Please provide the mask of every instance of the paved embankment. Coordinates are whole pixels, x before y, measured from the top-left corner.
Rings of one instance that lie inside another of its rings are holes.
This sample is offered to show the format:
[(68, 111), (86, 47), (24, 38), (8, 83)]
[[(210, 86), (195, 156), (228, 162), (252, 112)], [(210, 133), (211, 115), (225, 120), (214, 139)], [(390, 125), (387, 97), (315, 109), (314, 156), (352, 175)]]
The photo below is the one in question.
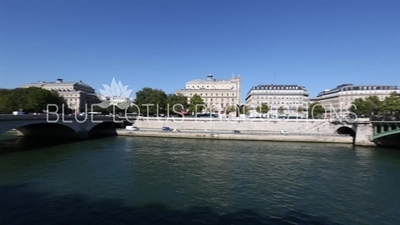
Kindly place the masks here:
[(184, 138), (199, 139), (209, 139), (232, 140), (246, 140), (269, 141), (298, 142), (330, 143), (343, 143), (350, 144), (353, 142), (353, 138), (350, 136), (333, 135), (321, 134), (305, 134), (307, 133), (299, 134), (287, 134), (283, 135), (275, 132), (253, 133), (255, 132), (241, 132), (241, 134), (233, 134), (232, 132), (224, 131), (215, 132), (207, 133), (203, 131), (199, 130), (183, 130), (180, 132), (168, 132), (150, 129), (143, 130), (137, 131), (130, 131), (120, 129), (122, 130), (117, 130), (118, 135), (125, 136), (134, 136), (157, 137)]

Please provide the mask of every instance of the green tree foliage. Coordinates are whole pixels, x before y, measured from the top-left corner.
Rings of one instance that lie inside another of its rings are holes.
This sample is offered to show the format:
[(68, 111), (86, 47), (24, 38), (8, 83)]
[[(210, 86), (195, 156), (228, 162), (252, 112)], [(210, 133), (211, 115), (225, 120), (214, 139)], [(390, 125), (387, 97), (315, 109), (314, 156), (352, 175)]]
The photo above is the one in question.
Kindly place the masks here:
[(190, 100), (189, 109), (190, 112), (194, 112), (196, 114), (202, 111), (204, 108), (205, 107), (203, 99), (198, 95), (196, 94), (194, 94), (191, 98)]
[[(164, 114), (167, 110), (167, 94), (163, 91), (159, 89), (154, 89), (147, 87), (146, 87), (141, 90), (137, 92), (136, 91), (136, 96), (135, 103), (138, 107), (140, 109), (140, 113), (144, 116), (151, 115)], [(152, 104), (152, 106), (146, 106), (146, 104)]]
[(283, 114), (285, 109), (283, 108), (285, 107), (281, 106), (278, 108), (278, 113), (281, 114)]
[(249, 113), (249, 107), (248, 107), (245, 105), (241, 105), (238, 107), (236, 107), (239, 114), (244, 114), (248, 115)]
[(230, 105), (226, 107), (225, 112), (227, 114), (232, 113), (230, 112), (235, 112), (236, 111), (236, 107), (234, 105)]
[(399, 115), (400, 113), (400, 94), (394, 93), (393, 92), (390, 96), (385, 98), (382, 104), (382, 108), (383, 114), (388, 115)]
[(304, 112), (304, 108), (300, 106), (300, 107), (297, 108), (297, 112), (299, 113), (303, 113)]
[[(49, 91), (41, 88), (35, 87), (31, 87), (29, 88), (19, 88), (8, 90), (0, 89), (0, 111), (10, 113), (13, 111), (17, 111), (21, 109), (27, 113), (38, 112), (40, 113), (47, 109), (48, 104), (54, 104), (60, 107), (64, 100), (59, 96), (57, 92)], [(50, 110), (55, 111), (55, 108)]]
[(310, 104), (308, 109), (309, 117), (316, 118), (320, 117), (325, 113), (325, 109), (319, 102), (315, 102), (315, 103)]
[(262, 103), (261, 105), (256, 107), (256, 111), (259, 113), (264, 113), (262, 114), (268, 113), (269, 109), (268, 105), (266, 103)]
[(379, 114), (382, 110), (382, 102), (375, 96), (370, 96), (369, 98), (363, 99), (359, 98), (354, 100), (351, 107), (350, 106), (350, 111), (360, 116), (362, 115), (366, 116), (375, 115)]
[(363, 116), (362, 115), (370, 117), (371, 116), (400, 115), (400, 95), (394, 92), (389, 96), (382, 101), (376, 96), (370, 96), (364, 99), (359, 98), (354, 100), (349, 110), (359, 116)]
[(189, 106), (187, 97), (181, 94), (169, 94), (167, 97), (167, 107), (169, 110), (169, 114), (175, 114), (176, 112), (180, 112), (187, 109)]

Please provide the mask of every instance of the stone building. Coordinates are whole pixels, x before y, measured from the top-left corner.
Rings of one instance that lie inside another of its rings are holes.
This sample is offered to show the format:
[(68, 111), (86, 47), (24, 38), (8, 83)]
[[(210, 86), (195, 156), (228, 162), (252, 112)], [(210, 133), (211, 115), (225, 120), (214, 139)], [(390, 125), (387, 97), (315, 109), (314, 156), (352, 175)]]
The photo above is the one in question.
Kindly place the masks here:
[(52, 91), (56, 91), (65, 101), (65, 103), (72, 112), (81, 112), (90, 111), (91, 105), (100, 102), (98, 95), (95, 93), (95, 89), (81, 81), (77, 82), (64, 82), (63, 79), (57, 79), (57, 82), (51, 82), (39, 81), (36, 83), (31, 83), (20, 86), (24, 88), (33, 87), (37, 87), (42, 88), (46, 90)]
[(176, 94), (181, 94), (187, 97), (189, 102), (191, 97), (196, 94), (200, 96), (209, 109), (212, 109), (207, 111), (224, 111), (227, 107), (240, 104), (240, 75), (232, 75), (231, 79), (214, 79), (213, 75), (209, 74), (206, 79), (201, 79), (191, 80), (187, 82), (185, 88), (175, 91)]
[[(253, 86), (248, 92), (246, 96), (246, 106), (250, 108), (250, 112), (254, 112), (257, 106), (259, 106), (263, 103), (267, 104), (269, 108), (268, 117), (276, 116), (277, 114), (282, 114), (288, 116), (300, 116), (304, 113), (308, 106), (309, 98), (308, 92), (305, 87), (297, 85), (272, 85), (263, 85)], [(283, 112), (279, 113), (278, 110), (279, 108), (283, 108)]]
[(319, 103), (325, 107), (326, 112), (330, 115), (334, 113), (344, 117), (348, 113), (347, 111), (351, 106), (352, 103), (355, 99), (360, 98), (364, 99), (370, 96), (377, 96), (380, 100), (384, 100), (387, 97), (394, 92), (400, 93), (400, 91), (397, 86), (391, 85), (363, 85), (345, 84), (341, 84), (334, 88), (325, 90), (319, 93), (315, 99), (315, 101)]

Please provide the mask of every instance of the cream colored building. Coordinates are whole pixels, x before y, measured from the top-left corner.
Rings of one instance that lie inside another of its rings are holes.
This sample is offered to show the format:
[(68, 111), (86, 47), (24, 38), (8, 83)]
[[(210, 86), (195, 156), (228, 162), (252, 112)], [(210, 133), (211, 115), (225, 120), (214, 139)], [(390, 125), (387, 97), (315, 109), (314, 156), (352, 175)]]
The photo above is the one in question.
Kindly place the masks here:
[(309, 100), (309, 96), (308, 92), (305, 87), (297, 85), (270, 85), (263, 85), (253, 86), (249, 91), (246, 96), (246, 104), (250, 109), (250, 114), (256, 113), (254, 110), (263, 103), (267, 104), (269, 108), (268, 117), (275, 116), (281, 113), (276, 113), (281, 106), (284, 110), (283, 115), (296, 116), (301, 115), (305, 112), (299, 112), (299, 108), (305, 111), (307, 108)]
[(50, 82), (40, 81), (35, 83), (26, 84), (20, 87), (26, 88), (31, 87), (39, 87), (51, 91), (55, 91), (65, 100), (65, 104), (69, 107), (68, 108), (74, 112), (85, 112), (85, 109), (90, 112), (90, 106), (95, 103), (99, 103), (100, 102), (99, 98), (96, 94), (94, 89), (90, 86), (86, 84), (81, 81), (77, 82), (64, 82), (63, 79), (57, 79), (57, 82)]
[(334, 111), (339, 115), (343, 116), (347, 114), (347, 110), (350, 108), (353, 101), (358, 98), (364, 99), (370, 96), (377, 96), (380, 100), (384, 100), (387, 97), (394, 92), (400, 93), (400, 91), (397, 86), (391, 85), (361, 85), (347, 84), (343, 84), (338, 86), (333, 89), (328, 89), (323, 91), (319, 93), (315, 100), (316, 101), (324, 106), (326, 111), (330, 114), (334, 113)]
[(223, 111), (228, 107), (233, 105), (235, 106), (240, 104), (240, 75), (232, 75), (231, 79), (214, 79), (213, 75), (209, 74), (206, 79), (199, 79), (188, 81), (184, 89), (178, 90), (174, 93), (181, 94), (187, 97), (189, 102), (191, 97), (196, 94), (200, 96), (203, 100), (206, 105), (212, 109), (209, 111)]

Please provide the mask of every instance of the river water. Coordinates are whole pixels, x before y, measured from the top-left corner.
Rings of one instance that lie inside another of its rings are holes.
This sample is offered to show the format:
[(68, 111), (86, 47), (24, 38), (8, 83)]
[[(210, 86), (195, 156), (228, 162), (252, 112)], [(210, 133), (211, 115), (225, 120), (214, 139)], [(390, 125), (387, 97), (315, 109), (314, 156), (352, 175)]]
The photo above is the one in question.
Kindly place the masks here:
[(71, 143), (58, 143), (54, 139), (45, 147), (39, 147), (43, 140), (18, 139), (0, 141), (0, 146), (5, 154), (0, 154), (0, 224), (42, 225), (47, 224), (61, 225), (116, 224), (299, 224), (349, 224), (393, 225), (400, 224), (400, 151), (386, 149), (354, 147), (347, 145), (315, 144), (244, 141), (223, 141), (130, 137), (111, 137), (107, 138)]

